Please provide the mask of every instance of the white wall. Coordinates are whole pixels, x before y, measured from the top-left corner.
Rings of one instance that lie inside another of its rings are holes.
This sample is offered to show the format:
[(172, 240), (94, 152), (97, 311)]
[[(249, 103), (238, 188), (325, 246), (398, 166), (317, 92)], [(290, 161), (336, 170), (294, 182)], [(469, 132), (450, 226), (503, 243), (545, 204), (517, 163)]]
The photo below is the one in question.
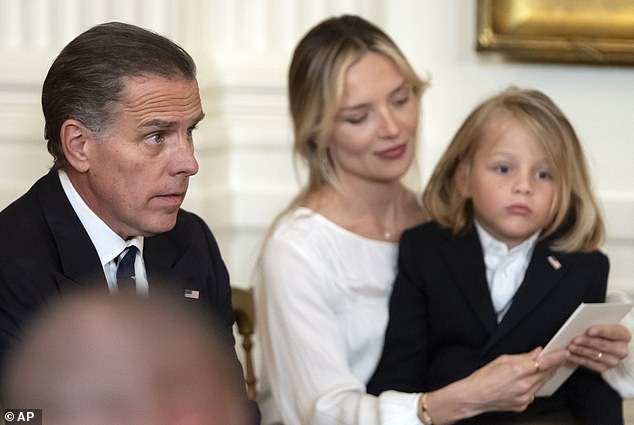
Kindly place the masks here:
[(475, 2), (460, 0), (309, 0), (0, 0), (0, 209), (26, 190), (37, 177), (45, 173), (51, 161), (42, 139), (43, 125), (39, 101), (41, 83), (53, 58), (69, 40), (92, 24), (113, 20), (127, 21), (157, 30), (186, 47), (198, 62), (200, 83), (207, 116), (197, 135), (197, 152), (202, 171), (193, 179), (185, 206), (203, 215), (218, 237), (235, 285), (248, 286), (250, 272), (265, 227), (296, 191), (297, 183), (290, 156), (291, 136), (285, 97), (286, 70), (293, 46), (308, 28), (325, 16), (345, 12), (358, 13), (381, 25), (399, 44), (419, 72), (431, 74), (432, 86), (423, 101), (420, 159), (423, 178), (427, 176), (460, 122), (478, 101), (509, 84), (538, 87), (551, 95), (569, 116), (584, 143), (607, 220), (609, 239), (605, 247), (612, 260), (610, 287), (634, 290), (634, 134), (634, 67), (509, 63), (494, 55), (482, 55), (475, 52)]

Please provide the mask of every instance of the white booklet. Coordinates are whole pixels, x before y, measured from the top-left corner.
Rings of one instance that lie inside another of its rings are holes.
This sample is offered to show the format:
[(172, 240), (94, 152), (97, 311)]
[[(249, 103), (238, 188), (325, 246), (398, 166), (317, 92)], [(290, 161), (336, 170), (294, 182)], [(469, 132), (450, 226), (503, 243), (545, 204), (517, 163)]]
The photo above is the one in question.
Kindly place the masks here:
[[(578, 307), (549, 342), (540, 355), (540, 356), (560, 349), (566, 348), (572, 339), (576, 336), (585, 333), (588, 328), (594, 325), (605, 324), (614, 324), (619, 323), (632, 308), (632, 304), (626, 303), (581, 303)], [(537, 391), (536, 396), (549, 396), (553, 394), (575, 370), (576, 366), (569, 364), (565, 364), (559, 367), (553, 376)]]

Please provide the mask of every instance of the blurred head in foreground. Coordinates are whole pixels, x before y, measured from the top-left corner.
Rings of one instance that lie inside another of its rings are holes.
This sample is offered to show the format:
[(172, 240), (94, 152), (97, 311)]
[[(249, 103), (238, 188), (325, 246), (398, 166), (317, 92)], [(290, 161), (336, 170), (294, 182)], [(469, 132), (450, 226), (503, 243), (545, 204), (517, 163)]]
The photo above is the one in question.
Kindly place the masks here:
[(23, 340), (9, 357), (3, 373), (2, 391), (4, 407), (42, 409), (44, 424), (86, 425), (138, 424), (201, 425), (241, 425), (246, 423), (243, 383), (236, 379), (230, 357), (214, 332), (205, 326), (206, 321), (165, 300), (91, 293), (84, 293), (54, 306), (32, 323)]

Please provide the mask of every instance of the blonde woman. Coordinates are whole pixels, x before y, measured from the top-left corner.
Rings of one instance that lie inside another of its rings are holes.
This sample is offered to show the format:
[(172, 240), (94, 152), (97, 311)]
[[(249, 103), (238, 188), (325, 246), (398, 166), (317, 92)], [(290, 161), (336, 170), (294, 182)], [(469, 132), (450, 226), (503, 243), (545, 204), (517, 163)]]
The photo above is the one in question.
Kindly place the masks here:
[[(261, 404), (265, 425), (282, 419), (285, 424), (420, 424), (420, 393), (387, 391), (377, 396), (366, 394), (366, 385), (380, 357), (388, 314), (388, 301), (396, 271), (397, 241), (404, 230), (426, 220), (416, 196), (400, 182), (415, 157), (420, 101), (427, 83), (418, 77), (396, 45), (383, 31), (360, 17), (344, 16), (325, 20), (310, 30), (296, 46), (289, 72), (289, 99), (294, 128), (294, 152), (308, 167), (308, 183), (274, 224), (266, 241), (256, 271), (256, 313), (263, 358), (263, 369), (273, 396), (275, 414), (271, 414), (265, 399)], [(564, 352), (543, 359), (540, 373), (534, 373), (533, 352), (497, 359), (466, 379), (437, 391), (436, 400), (445, 402), (459, 418), (492, 409), (517, 410), (525, 408), (532, 393), (526, 391), (540, 385), (565, 358)], [(619, 342), (612, 350), (625, 350)]]

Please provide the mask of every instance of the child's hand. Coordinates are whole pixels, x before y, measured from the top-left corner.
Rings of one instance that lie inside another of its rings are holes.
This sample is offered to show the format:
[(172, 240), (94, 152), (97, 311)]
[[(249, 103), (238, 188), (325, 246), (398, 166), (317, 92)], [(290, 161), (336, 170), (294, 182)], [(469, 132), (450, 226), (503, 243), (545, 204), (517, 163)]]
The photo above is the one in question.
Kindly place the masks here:
[(610, 368), (615, 366), (628, 355), (628, 343), (631, 338), (631, 332), (625, 327), (616, 323), (616, 325), (602, 325), (594, 326), (588, 329), (585, 334), (575, 337), (568, 347), (567, 347), (571, 354), (569, 360), (579, 365), (584, 366), (594, 371), (601, 373)]

